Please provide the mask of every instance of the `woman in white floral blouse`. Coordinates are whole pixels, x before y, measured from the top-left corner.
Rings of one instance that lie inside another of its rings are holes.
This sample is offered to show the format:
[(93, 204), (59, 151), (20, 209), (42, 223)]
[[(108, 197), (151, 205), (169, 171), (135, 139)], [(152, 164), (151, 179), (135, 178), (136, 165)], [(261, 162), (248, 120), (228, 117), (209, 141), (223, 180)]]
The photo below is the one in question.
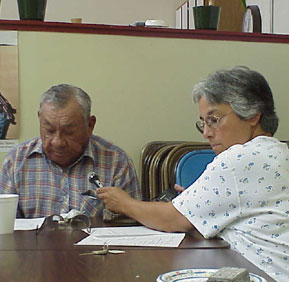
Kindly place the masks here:
[(278, 118), (275, 112), (274, 103), (271, 90), (266, 80), (261, 74), (246, 67), (236, 67), (231, 70), (221, 70), (209, 75), (207, 79), (195, 86), (193, 92), (193, 101), (199, 105), (200, 119), (196, 124), (197, 128), (209, 142), (217, 156), (207, 167), (203, 174), (189, 187), (170, 203), (144, 202), (133, 199), (127, 194), (115, 187), (106, 187), (98, 190), (99, 198), (103, 200), (107, 207), (113, 211), (127, 215), (147, 226), (155, 229), (172, 232), (176, 231), (185, 232), (195, 227), (205, 238), (219, 236), (229, 243), (231, 248), (238, 252), (277, 281), (288, 281), (289, 277), (289, 153), (287, 145), (278, 141), (273, 136), (278, 126)]

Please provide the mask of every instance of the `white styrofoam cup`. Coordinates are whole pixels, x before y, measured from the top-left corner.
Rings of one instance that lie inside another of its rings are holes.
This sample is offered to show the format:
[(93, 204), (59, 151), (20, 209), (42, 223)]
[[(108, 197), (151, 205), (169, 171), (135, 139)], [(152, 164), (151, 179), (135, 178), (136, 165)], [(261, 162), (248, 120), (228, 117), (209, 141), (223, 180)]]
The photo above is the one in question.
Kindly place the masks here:
[(0, 234), (10, 234), (14, 232), (14, 225), (16, 216), (16, 212), (17, 208), (19, 195), (15, 194), (0, 194)]

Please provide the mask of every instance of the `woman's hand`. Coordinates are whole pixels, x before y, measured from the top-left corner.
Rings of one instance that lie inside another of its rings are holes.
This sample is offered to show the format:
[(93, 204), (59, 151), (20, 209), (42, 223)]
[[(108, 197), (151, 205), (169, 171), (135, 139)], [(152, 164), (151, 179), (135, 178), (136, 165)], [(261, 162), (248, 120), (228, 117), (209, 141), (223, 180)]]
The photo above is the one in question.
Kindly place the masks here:
[(175, 183), (174, 188), (178, 193), (182, 193), (185, 189), (185, 188), (177, 184), (176, 185)]
[(118, 187), (102, 187), (104, 188), (100, 188), (96, 189), (97, 197), (102, 200), (108, 209), (116, 213), (120, 213), (125, 214), (127, 210), (127, 206), (128, 208), (130, 204), (130, 202), (134, 200), (129, 196), (129, 194)]
[[(116, 187), (105, 187), (96, 189), (97, 194), (98, 198), (102, 200), (106, 206), (106, 208), (114, 212), (119, 214), (123, 214), (134, 219), (142, 224), (151, 228), (168, 232), (186, 232), (193, 228), (192, 224), (178, 211), (176, 209), (171, 202), (152, 202), (142, 201), (129, 197), (131, 196), (120, 188)], [(177, 190), (182, 191), (183, 189), (180, 185)]]

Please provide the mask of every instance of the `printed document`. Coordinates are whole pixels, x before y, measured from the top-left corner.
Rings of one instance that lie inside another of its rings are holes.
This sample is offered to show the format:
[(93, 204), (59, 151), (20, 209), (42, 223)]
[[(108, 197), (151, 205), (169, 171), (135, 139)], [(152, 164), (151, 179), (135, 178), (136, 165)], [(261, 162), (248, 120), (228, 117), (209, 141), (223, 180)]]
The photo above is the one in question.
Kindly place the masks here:
[(45, 218), (34, 218), (32, 219), (15, 219), (14, 230), (34, 230), (38, 227), (42, 226), (43, 222), (44, 222)]
[(79, 242), (75, 245), (89, 245), (130, 246), (160, 247), (178, 247), (184, 238), (186, 233), (170, 233), (153, 230), (143, 226), (134, 226), (132, 227), (114, 227), (92, 228), (90, 235)]

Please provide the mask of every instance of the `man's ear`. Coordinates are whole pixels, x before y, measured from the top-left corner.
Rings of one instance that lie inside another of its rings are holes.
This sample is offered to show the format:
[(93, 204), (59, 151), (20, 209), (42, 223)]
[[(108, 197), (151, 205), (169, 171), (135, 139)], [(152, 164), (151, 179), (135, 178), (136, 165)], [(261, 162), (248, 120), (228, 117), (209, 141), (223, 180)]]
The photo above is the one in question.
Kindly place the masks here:
[(96, 123), (96, 117), (95, 116), (91, 116), (89, 119), (89, 125), (88, 123), (90, 133), (92, 134), (93, 131)]

